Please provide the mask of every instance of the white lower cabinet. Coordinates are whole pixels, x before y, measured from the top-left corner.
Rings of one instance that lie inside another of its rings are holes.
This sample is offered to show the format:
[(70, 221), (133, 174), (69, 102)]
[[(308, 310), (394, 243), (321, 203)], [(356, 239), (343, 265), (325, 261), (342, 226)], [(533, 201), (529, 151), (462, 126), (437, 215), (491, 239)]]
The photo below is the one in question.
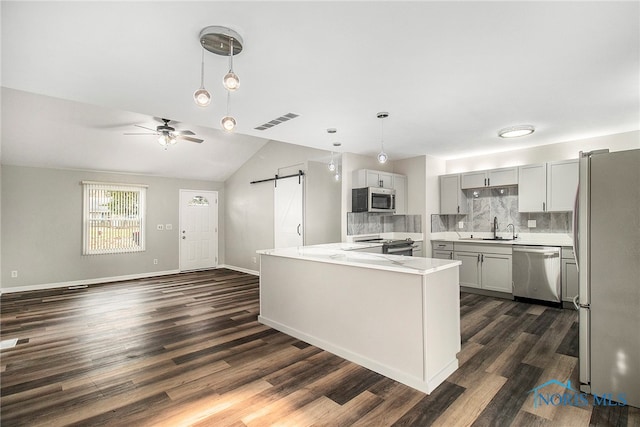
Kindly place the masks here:
[(460, 244), (456, 243), (454, 246), (454, 259), (463, 262), (459, 269), (460, 286), (508, 293), (512, 293), (512, 250), (510, 246), (489, 246), (469, 244)]
[(564, 301), (571, 302), (575, 296), (579, 294), (578, 276), (578, 272), (572, 248), (562, 248), (562, 275), (561, 279), (562, 283), (562, 300)]

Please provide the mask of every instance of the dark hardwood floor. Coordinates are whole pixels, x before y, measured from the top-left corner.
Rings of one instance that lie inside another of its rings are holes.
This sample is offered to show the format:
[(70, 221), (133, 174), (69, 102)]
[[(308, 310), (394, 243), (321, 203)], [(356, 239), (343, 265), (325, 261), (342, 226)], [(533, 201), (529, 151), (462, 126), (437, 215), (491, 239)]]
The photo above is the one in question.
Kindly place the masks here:
[(1, 351), (1, 426), (119, 425), (134, 426), (265, 426), (269, 425), (380, 426), (640, 426), (640, 410), (632, 407), (564, 406), (541, 405), (535, 409), (531, 389), (552, 379), (578, 384), (577, 351), (577, 319), (576, 312), (463, 293), (461, 299), (462, 350), (459, 356), (460, 368), (429, 396), (258, 323), (258, 278), (226, 269), (99, 285), (79, 290), (55, 290), (5, 294), (1, 298), (1, 340), (18, 339), (16, 347)]

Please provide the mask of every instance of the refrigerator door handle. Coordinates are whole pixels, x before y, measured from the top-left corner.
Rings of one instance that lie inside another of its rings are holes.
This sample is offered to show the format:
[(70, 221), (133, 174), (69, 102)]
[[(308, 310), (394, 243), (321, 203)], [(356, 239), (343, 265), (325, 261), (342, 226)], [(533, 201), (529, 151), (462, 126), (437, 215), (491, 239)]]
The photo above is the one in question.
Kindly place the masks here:
[(572, 300), (574, 306), (577, 311), (578, 309), (579, 311), (580, 307), (577, 301), (579, 298), (579, 294), (577, 295), (575, 295)]
[(579, 264), (579, 230), (578, 226), (579, 210), (580, 206), (579, 205), (579, 201), (580, 185), (578, 184), (574, 201), (573, 220), (573, 244), (574, 256), (576, 264), (578, 271), (580, 267)]
[(591, 361), (590, 348), (591, 350), (590, 336), (591, 332), (590, 327), (590, 310), (587, 308), (581, 307), (579, 311), (579, 376), (581, 384), (590, 384), (591, 380)]

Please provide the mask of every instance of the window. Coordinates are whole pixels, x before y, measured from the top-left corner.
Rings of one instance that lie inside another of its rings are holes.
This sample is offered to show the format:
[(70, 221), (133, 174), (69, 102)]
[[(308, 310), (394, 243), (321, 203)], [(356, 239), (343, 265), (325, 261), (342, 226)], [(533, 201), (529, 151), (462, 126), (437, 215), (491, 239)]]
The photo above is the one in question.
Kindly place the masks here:
[(133, 184), (117, 184), (83, 181), (83, 255), (137, 252), (145, 250), (145, 236), (146, 186)]

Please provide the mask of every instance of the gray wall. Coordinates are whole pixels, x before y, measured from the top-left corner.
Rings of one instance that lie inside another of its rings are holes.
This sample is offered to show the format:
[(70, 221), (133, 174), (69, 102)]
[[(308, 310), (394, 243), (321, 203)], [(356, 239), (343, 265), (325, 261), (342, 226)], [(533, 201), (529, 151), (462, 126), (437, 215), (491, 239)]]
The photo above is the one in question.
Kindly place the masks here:
[(251, 181), (273, 177), (280, 169), (290, 171), (293, 164), (301, 168), (306, 172), (305, 205), (305, 244), (314, 244), (340, 241), (340, 210), (341, 182), (332, 182), (332, 175), (317, 159), (329, 159), (329, 152), (275, 141), (270, 141), (225, 182), (226, 206), (225, 215), (226, 237), (225, 244), (227, 265), (254, 271), (259, 270), (257, 250), (273, 248), (274, 242), (274, 223), (273, 182), (250, 184)]
[[(224, 264), (224, 183), (135, 175), (49, 169), (3, 165), (1, 172), (1, 202), (2, 257), (1, 288), (39, 285), (152, 273), (175, 270), (179, 269), (179, 189), (211, 190), (219, 192), (219, 262)], [(146, 252), (85, 256), (81, 255), (82, 219), (82, 187), (79, 183), (84, 180), (147, 184), (147, 229)], [(156, 224), (173, 224), (173, 230), (157, 231)], [(12, 270), (18, 270), (18, 278), (9, 277)], [(153, 259), (158, 259), (158, 265), (153, 265)]]

